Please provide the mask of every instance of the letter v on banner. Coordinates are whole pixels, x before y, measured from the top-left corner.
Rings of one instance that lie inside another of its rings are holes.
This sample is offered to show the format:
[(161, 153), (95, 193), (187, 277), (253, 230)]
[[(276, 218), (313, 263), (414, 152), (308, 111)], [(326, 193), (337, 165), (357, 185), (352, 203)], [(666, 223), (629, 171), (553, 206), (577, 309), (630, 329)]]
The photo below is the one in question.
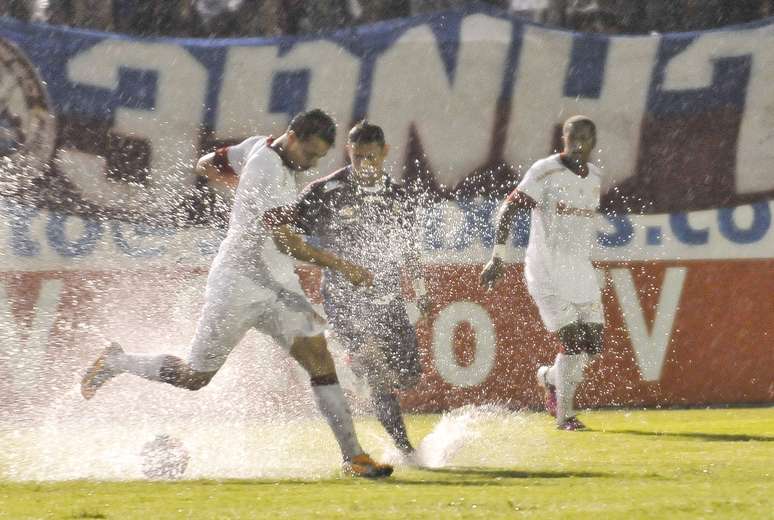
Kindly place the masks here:
[(4, 348), (0, 355), (9, 357), (10, 377), (16, 390), (23, 394), (32, 391), (42, 370), (49, 343), (50, 333), (54, 325), (64, 283), (59, 279), (50, 279), (42, 282), (34, 307), (34, 314), (28, 330), (14, 317), (8, 292), (4, 284), (0, 282), (0, 334)]
[(642, 378), (646, 381), (659, 381), (672, 334), (675, 318), (683, 288), (687, 269), (682, 268), (667, 268), (661, 288), (653, 324), (649, 331), (639, 296), (630, 270), (625, 268), (611, 269), (611, 276), (615, 292), (617, 296)]

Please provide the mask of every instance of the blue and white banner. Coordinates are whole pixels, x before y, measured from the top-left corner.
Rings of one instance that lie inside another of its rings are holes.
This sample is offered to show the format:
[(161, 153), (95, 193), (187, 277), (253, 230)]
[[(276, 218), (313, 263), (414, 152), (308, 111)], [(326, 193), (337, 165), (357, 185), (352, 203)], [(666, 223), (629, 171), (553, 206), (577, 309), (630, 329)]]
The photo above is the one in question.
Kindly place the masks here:
[(4, 193), (35, 193), (37, 205), (51, 203), (67, 210), (136, 217), (171, 214), (197, 196), (192, 168), (197, 157), (221, 143), (233, 142), (255, 133), (281, 133), (294, 113), (317, 106), (330, 111), (340, 123), (338, 147), (321, 167), (322, 174), (343, 163), (343, 137), (347, 125), (365, 116), (384, 127), (392, 149), (390, 160), (394, 176), (423, 181), (425, 187), (464, 198), (481, 193), (500, 196), (509, 190), (532, 162), (558, 147), (558, 126), (570, 114), (585, 113), (599, 123), (599, 158), (607, 176), (605, 208), (653, 214), (732, 206), (770, 198), (774, 190), (774, 89), (774, 25), (770, 19), (753, 25), (700, 33), (610, 37), (550, 30), (479, 7), (464, 13), (446, 13), (366, 26), (319, 37), (234, 40), (144, 39), (22, 23), (6, 19), (0, 22), (3, 85), (0, 118), (2, 152), (16, 164), (22, 150), (32, 165), (50, 167), (30, 180), (37, 168), (10, 168), (2, 182)]

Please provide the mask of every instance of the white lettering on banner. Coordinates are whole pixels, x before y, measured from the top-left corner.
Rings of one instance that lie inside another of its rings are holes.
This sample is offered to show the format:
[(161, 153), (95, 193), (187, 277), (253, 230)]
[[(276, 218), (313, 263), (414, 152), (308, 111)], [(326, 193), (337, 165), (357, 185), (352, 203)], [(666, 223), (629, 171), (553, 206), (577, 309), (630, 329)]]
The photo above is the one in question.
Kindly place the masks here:
[(43, 371), (46, 353), (48, 349), (50, 333), (56, 320), (56, 313), (63, 287), (63, 280), (54, 279), (43, 281), (34, 308), (34, 315), (29, 329), (20, 325), (14, 317), (11, 308), (11, 303), (4, 285), (0, 282), (0, 338), (2, 338), (3, 349), (0, 354), (10, 360), (7, 364), (10, 368), (8, 374), (16, 390), (21, 393), (33, 391), (39, 375)]
[(748, 55), (752, 58), (750, 76), (746, 91), (746, 95), (737, 145), (736, 184), (737, 193), (754, 193), (774, 189), (774, 176), (763, 174), (774, 161), (774, 109), (774, 90), (770, 87), (774, 81), (774, 43), (762, 44), (763, 40), (772, 42), (772, 25), (751, 30), (709, 32), (701, 35), (687, 48), (671, 60), (665, 70), (664, 88), (672, 90), (684, 90), (706, 88), (712, 86), (715, 67), (720, 59)]
[[(290, 99), (284, 100), (287, 109), (299, 109), (322, 108), (331, 114), (344, 128), (352, 120), (360, 69), (360, 60), (344, 48), (330, 41), (321, 40), (295, 45), (291, 51), (280, 56), (280, 47), (229, 47), (223, 78), (223, 86), (220, 93), (215, 135), (219, 139), (238, 139), (259, 133), (272, 133), (276, 136), (284, 132), (289, 121), (286, 113), (271, 112), (272, 97), (283, 96), (282, 91), (273, 91), (273, 82), (283, 74), (308, 74), (308, 78), (299, 77), (298, 81), (307, 84), (294, 86), (307, 92), (289, 92), (284, 94), (298, 96), (300, 101), (306, 101), (305, 106), (293, 107)], [(326, 173), (342, 163), (345, 140), (339, 135), (336, 152), (329, 153), (319, 164), (319, 170)]]
[(156, 77), (153, 107), (146, 108), (119, 107), (115, 109), (113, 132), (120, 135), (148, 139), (151, 148), (150, 168), (147, 186), (143, 187), (109, 181), (104, 175), (104, 162), (98, 158), (69, 150), (60, 151), (58, 159), (61, 168), (81, 192), (97, 198), (91, 201), (109, 208), (134, 210), (143, 213), (157, 212), (171, 209), (176, 206), (193, 181), (193, 167), (196, 157), (208, 75), (206, 68), (179, 45), (143, 43), (125, 40), (105, 40), (78, 55), (68, 63), (68, 74), (71, 81), (113, 90), (118, 90), (121, 70), (128, 69), (154, 73)]
[[(482, 383), (486, 380), (494, 365), (496, 350), (496, 340), (494, 328), (490, 316), (482, 306), (468, 301), (458, 301), (447, 306), (438, 314), (433, 327), (433, 357), (436, 370), (448, 384), (458, 387), (471, 387)], [(454, 347), (454, 332), (458, 325), (466, 321), (473, 329), (475, 336), (475, 353), (473, 361), (466, 367), (461, 366), (456, 362)]]
[(447, 186), (454, 186), (487, 160), (491, 149), (498, 98), (502, 88), (505, 63), (512, 36), (512, 24), (480, 15), (473, 15), (464, 19), (461, 29), (460, 45), (451, 81), (447, 74), (437, 46), (436, 36), (426, 25), (409, 30), (387, 51), (380, 57), (375, 67), (368, 116), (383, 127), (388, 141), (394, 145), (389, 160), (394, 171), (398, 173), (405, 159), (406, 147), (412, 125), (416, 130), (429, 162), (440, 181)]
[(512, 106), (505, 152), (505, 162), (523, 166), (523, 171), (548, 153), (555, 126), (574, 114), (587, 114), (597, 123), (599, 151), (596, 155), (604, 169), (606, 186), (618, 183), (635, 174), (642, 119), (645, 113), (648, 89), (659, 40), (652, 37), (611, 38), (600, 80), (601, 84), (598, 98), (565, 96), (565, 82), (569, 68), (576, 65), (570, 61), (573, 35), (526, 25), (512, 100)]
[(655, 318), (649, 333), (640, 300), (630, 270), (625, 268), (610, 270), (613, 285), (624, 319), (642, 378), (646, 381), (656, 381), (660, 379), (668, 347), (672, 336), (675, 319), (686, 275), (687, 268), (667, 268), (660, 292), (658, 304), (655, 310)]
[[(199, 226), (175, 228), (77, 216), (42, 210), (0, 197), (0, 270), (14, 271), (69, 270), (107, 270), (119, 268), (207, 267), (225, 234), (225, 230)], [(728, 208), (677, 214), (639, 215), (622, 215), (615, 225), (601, 214), (597, 219), (598, 229), (606, 241), (598, 241), (592, 256), (593, 260), (614, 262), (631, 261), (643, 262), (679, 260), (771, 259), (774, 248), (774, 201)], [(468, 265), (486, 263), (491, 253), (491, 234), (484, 233), (494, 206), (489, 200), (469, 205), (446, 201), (420, 213), (419, 240), (422, 247), (422, 262), (433, 265)], [(505, 258), (508, 263), (522, 262), (527, 237), (525, 228), (515, 226)]]
[(0, 259), (0, 271), (22, 272), (77, 270), (90, 271), (104, 271), (130, 269), (151, 269), (162, 267), (177, 269), (203, 268), (208, 266), (225, 234), (225, 230), (208, 227), (195, 226), (184, 228), (174, 228), (79, 216), (47, 211), (28, 206), (24, 206), (0, 197)]

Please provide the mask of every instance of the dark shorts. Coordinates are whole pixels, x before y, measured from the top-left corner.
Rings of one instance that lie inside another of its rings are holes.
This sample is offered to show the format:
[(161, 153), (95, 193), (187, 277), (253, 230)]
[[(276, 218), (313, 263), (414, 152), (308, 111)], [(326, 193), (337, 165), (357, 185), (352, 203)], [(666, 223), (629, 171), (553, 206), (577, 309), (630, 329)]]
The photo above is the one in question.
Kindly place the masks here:
[[(339, 341), (357, 364), (364, 367), (365, 375), (371, 379), (375, 374), (369, 374), (369, 368), (378, 366), (383, 362), (391, 373), (394, 386), (402, 389), (414, 386), (422, 372), (417, 345), (415, 330), (410, 322), (405, 309), (405, 303), (400, 297), (388, 304), (378, 305), (358, 299), (332, 298), (323, 291), (323, 303), (329, 326)], [(375, 340), (378, 345), (379, 360), (373, 359), (374, 351), (365, 346)], [(361, 355), (370, 357), (368, 359), (357, 359)]]

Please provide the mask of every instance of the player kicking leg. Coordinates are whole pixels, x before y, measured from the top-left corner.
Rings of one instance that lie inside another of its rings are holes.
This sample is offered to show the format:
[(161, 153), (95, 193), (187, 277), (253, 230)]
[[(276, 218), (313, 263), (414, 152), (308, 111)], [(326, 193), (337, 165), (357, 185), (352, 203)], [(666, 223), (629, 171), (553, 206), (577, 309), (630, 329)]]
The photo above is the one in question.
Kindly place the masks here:
[(199, 390), (208, 384), (224, 363), (228, 355), (250, 328), (255, 327), (258, 331), (272, 336), (308, 372), (317, 407), (328, 422), (341, 449), (345, 473), (368, 478), (388, 477), (392, 472), (392, 466), (377, 463), (364, 452), (358, 441), (349, 409), (338, 381), (333, 362), (322, 334), (324, 322), (300, 296), (267, 307), (266, 301), (256, 300), (253, 295), (261, 289), (252, 280), (237, 273), (226, 273), (222, 270), (209, 277), (204, 306), (197, 327), (190, 354), (186, 360), (168, 354), (150, 355), (125, 353), (117, 343), (113, 343), (105, 349), (87, 371), (81, 382), (81, 392), (86, 399), (91, 399), (104, 384), (120, 374), (127, 373), (190, 390)]

